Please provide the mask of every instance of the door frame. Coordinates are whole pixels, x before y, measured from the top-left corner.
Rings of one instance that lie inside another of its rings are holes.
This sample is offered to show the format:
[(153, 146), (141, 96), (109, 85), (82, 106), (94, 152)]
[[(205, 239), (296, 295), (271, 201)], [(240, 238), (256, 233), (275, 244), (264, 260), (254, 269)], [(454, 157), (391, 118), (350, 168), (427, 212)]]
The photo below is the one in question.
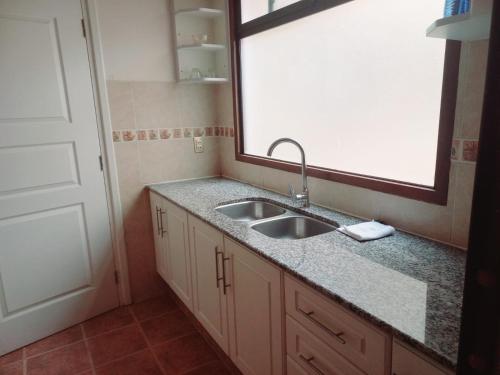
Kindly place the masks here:
[(98, 19), (97, 0), (80, 0), (86, 33), (86, 40), (94, 99), (99, 140), (102, 160), (109, 219), (115, 268), (117, 272), (117, 286), (120, 305), (127, 305), (131, 303), (131, 294), (124, 231), (123, 219), (116, 160), (113, 143), (112, 126), (105, 74), (104, 58)]

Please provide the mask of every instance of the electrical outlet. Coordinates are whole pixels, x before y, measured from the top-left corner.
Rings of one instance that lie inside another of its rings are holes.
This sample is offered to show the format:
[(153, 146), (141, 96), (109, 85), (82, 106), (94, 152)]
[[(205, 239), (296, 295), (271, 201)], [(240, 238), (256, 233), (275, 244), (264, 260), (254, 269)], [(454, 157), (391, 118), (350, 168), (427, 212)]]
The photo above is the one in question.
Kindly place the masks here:
[(204, 152), (203, 138), (201, 137), (194, 137), (193, 139), (194, 145), (194, 149), (195, 153), (200, 153)]

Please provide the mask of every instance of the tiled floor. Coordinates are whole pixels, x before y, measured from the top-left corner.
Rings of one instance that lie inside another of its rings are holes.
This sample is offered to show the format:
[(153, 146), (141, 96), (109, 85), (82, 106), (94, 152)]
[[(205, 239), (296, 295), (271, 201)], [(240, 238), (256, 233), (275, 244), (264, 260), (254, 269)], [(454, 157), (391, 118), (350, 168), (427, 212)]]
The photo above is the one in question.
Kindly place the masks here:
[(206, 341), (192, 322), (178, 306), (172, 297), (167, 295), (126, 307), (121, 307), (11, 353), (0, 357), (0, 375), (158, 375), (184, 374), (189, 375), (223, 375), (236, 373), (227, 363), (210, 343)]

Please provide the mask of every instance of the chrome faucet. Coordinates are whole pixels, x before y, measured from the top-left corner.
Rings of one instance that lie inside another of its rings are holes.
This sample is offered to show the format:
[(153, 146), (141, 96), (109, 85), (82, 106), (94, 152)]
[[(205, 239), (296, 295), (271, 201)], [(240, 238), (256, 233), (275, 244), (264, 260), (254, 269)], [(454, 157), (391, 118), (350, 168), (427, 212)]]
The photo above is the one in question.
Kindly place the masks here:
[(267, 154), (270, 157), (277, 146), (282, 143), (290, 143), (298, 147), (301, 154), (301, 168), (303, 191), (297, 195), (290, 183), (289, 187), (289, 192), (291, 197), (294, 202), (299, 202), (302, 207), (309, 207), (309, 193), (307, 183), (307, 168), (305, 158), (305, 153), (303, 147), (296, 141), (290, 138), (280, 138), (273, 142), (269, 147)]

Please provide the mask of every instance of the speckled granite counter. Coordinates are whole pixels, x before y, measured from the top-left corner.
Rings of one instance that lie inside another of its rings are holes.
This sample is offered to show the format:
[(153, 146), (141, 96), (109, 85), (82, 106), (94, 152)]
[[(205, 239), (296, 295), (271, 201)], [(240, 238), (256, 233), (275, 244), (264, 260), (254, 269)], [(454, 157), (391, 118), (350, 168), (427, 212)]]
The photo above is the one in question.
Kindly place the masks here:
[[(398, 231), (395, 235), (374, 241), (360, 243), (336, 231), (301, 240), (272, 239), (250, 228), (248, 223), (237, 222), (213, 209), (219, 205), (248, 198), (261, 198), (279, 203), (290, 209), (291, 200), (287, 197), (238, 182), (221, 178), (204, 179), (153, 185), (149, 188), (202, 220), (212, 225), (230, 237), (263, 256), (352, 311), (391, 333), (398, 338), (450, 368), (456, 367), (465, 262), (465, 252), (431, 241)], [(360, 221), (352, 217), (312, 205), (306, 212), (315, 217), (335, 221), (341, 225), (350, 225)], [(300, 212), (304, 210), (292, 208)]]

